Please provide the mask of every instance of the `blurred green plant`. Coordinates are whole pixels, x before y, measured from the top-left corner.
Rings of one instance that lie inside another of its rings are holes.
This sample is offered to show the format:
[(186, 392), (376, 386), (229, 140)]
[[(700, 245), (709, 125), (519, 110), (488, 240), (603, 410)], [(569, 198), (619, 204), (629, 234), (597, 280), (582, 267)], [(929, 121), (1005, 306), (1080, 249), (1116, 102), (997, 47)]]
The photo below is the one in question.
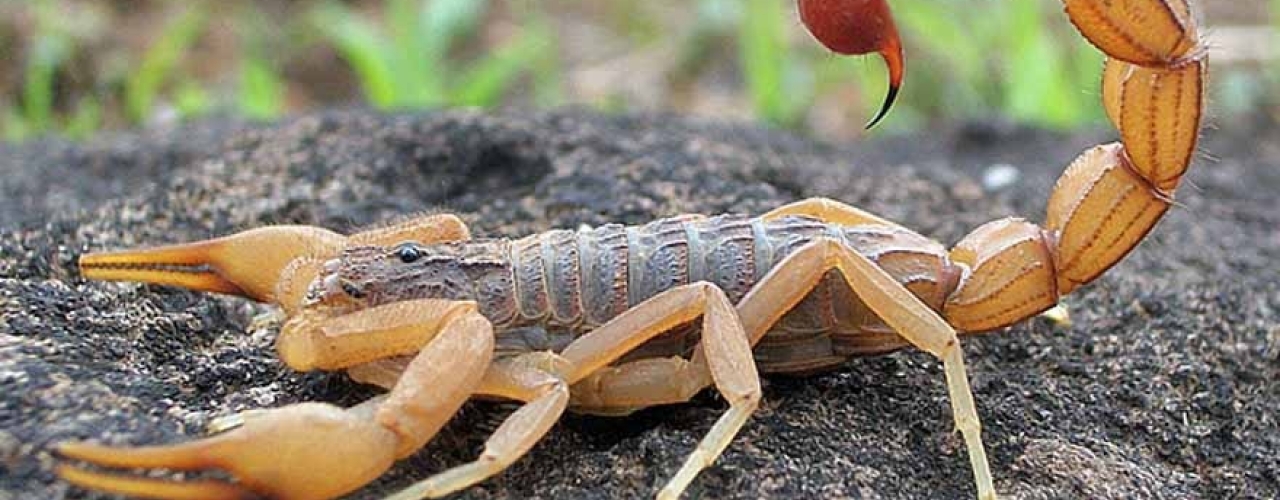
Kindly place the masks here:
[(1067, 128), (1102, 120), (1102, 111), (1097, 99), (1102, 57), (1068, 23), (1057, 4), (1040, 1), (999, 2), (984, 0), (959, 4), (929, 0), (899, 0), (893, 5), (908, 52), (908, 82), (903, 88), (905, 102), (915, 117), (938, 116), (953, 118), (1003, 116), (1024, 122), (1048, 127)]
[[(1272, 84), (1272, 90), (1270, 94), (1271, 103), (1276, 106), (1280, 107), (1280, 64), (1276, 64), (1272, 60), (1272, 64), (1268, 64), (1266, 68), (1269, 74)], [(1280, 0), (1272, 0), (1270, 4), (1271, 23), (1273, 28), (1273, 37), (1280, 37)], [(1280, 115), (1280, 109), (1275, 110)], [(1273, 58), (1277, 55), (1273, 53)], [(1280, 118), (1278, 114), (1276, 118)]]
[(95, 130), (101, 118), (101, 110), (97, 100), (90, 96), (83, 97), (78, 100), (71, 114), (59, 124), (55, 116), (55, 78), (59, 69), (71, 59), (76, 49), (74, 39), (64, 23), (60, 23), (54, 4), (49, 0), (37, 0), (34, 4), (36, 24), (33, 37), (28, 50), (21, 90), (21, 103), (19, 108), (6, 108), (0, 119), (0, 133), (6, 141), (17, 141), (48, 132), (59, 125), (68, 136), (83, 137)]
[(738, 32), (739, 55), (749, 95), (757, 116), (776, 125), (791, 127), (797, 125), (812, 101), (812, 81), (800, 82), (794, 81), (803, 71), (798, 69), (796, 64), (789, 61), (791, 52), (787, 46), (786, 25), (794, 13), (777, 0), (745, 0), (745, 7)]
[[(982, 0), (961, 4), (931, 0), (896, 0), (892, 6), (907, 46), (908, 78), (891, 120), (881, 126), (893, 130), (919, 128), (926, 120), (1001, 116), (1041, 126), (1067, 128), (1102, 120), (1102, 110), (1096, 99), (1102, 56), (1071, 28), (1057, 3), (1040, 0), (1011, 2)], [(792, 3), (775, 0), (699, 0), (697, 31), (727, 30), (736, 35), (738, 59), (755, 116), (785, 128), (800, 125), (818, 97), (848, 86), (857, 87), (861, 109), (849, 112), (871, 116), (887, 91), (883, 66), (877, 62), (858, 64), (846, 57), (830, 54), (807, 36), (789, 38), (787, 28), (800, 29)], [(702, 58), (713, 56), (700, 47), (684, 51)], [(703, 43), (706, 37), (690, 38), (691, 43)]]
[(53, 110), (54, 76), (58, 67), (69, 58), (72, 48), (71, 38), (53, 22), (53, 14), (51, 2), (43, 0), (37, 3), (37, 33), (29, 54), (23, 91), (23, 100), (24, 120), (28, 126), (36, 131), (47, 130), (51, 124)]
[[(1274, 119), (1280, 119), (1280, 67), (1272, 61), (1262, 61), (1261, 64), (1253, 63), (1239, 63), (1217, 69), (1213, 76), (1213, 94), (1211, 98), (1215, 108), (1223, 115), (1235, 116), (1256, 114), (1260, 111), (1267, 113)], [(1268, 0), (1266, 7), (1269, 22), (1267, 27), (1271, 30), (1264, 39), (1272, 40), (1280, 36), (1280, 0)]]
[(238, 93), (238, 107), (241, 113), (249, 118), (257, 120), (269, 120), (277, 117), (282, 113), (285, 102), (285, 84), (263, 55), (250, 51), (242, 60), (240, 70), (240, 79)]
[(286, 103), (287, 84), (275, 69), (269, 54), (267, 35), (272, 29), (266, 17), (256, 6), (249, 4), (238, 15), (237, 34), (241, 42), (241, 51), (238, 86), (236, 90), (236, 107), (241, 114), (253, 120), (269, 120), (279, 117), (284, 111)]
[(378, 108), (416, 108), (446, 106), (489, 106), (497, 104), (521, 74), (532, 73), (538, 97), (550, 101), (558, 99), (558, 92), (550, 87), (557, 85), (558, 65), (555, 55), (552, 32), (546, 19), (529, 7), (524, 7), (527, 21), (513, 39), (468, 64), (449, 57), (458, 44), (476, 34), (490, 3), (486, 0), (387, 0), (384, 25), (380, 27), (337, 2), (326, 2), (313, 12), (312, 21), (345, 58), (355, 72), (368, 101)]
[[(831, 54), (810, 38), (796, 18), (795, 0), (719, 0), (585, 3), (578, 0), (387, 0), (366, 1), (328, 0), (284, 5), (285, 23), (262, 11), (271, 7), (248, 0), (236, 0), (229, 9), (202, 2), (168, 4), (155, 10), (172, 14), (141, 53), (104, 53), (91, 43), (118, 14), (100, 13), (89, 36), (73, 2), (34, 0), (24, 7), (35, 23), (15, 31), (25, 52), (13, 105), (0, 109), (0, 137), (14, 141), (50, 132), (84, 138), (105, 124), (137, 124), (163, 116), (189, 117), (220, 111), (252, 119), (272, 120), (296, 105), (314, 100), (305, 82), (287, 79), (285, 68), (313, 46), (333, 50), (351, 71), (358, 90), (372, 106), (382, 109), (496, 105), (516, 99), (542, 107), (563, 103), (562, 82), (570, 77), (559, 58), (562, 51), (589, 69), (597, 60), (619, 60), (619, 50), (648, 50), (673, 62), (649, 66), (665, 73), (656, 79), (676, 102), (723, 91), (762, 120), (781, 127), (828, 126), (831, 110), (815, 109), (815, 103), (837, 103), (854, 127), (875, 112), (886, 90), (884, 68), (876, 58), (852, 59)], [(1057, 0), (939, 2), (935, 0), (893, 0), (893, 9), (907, 47), (907, 80), (891, 118), (880, 126), (888, 132), (916, 129), (936, 120), (1005, 118), (1041, 126), (1064, 128), (1103, 122), (1098, 85), (1102, 57), (1068, 24)], [(1241, 78), (1227, 71), (1218, 79), (1223, 90), (1215, 101), (1229, 110), (1250, 110), (1280, 94), (1280, 68), (1264, 65)], [(188, 74), (193, 62), (209, 60), (207, 55), (190, 55), (212, 26), (225, 26), (231, 13), (232, 41), (214, 29), (216, 47), (229, 48), (230, 77)], [(588, 19), (587, 39), (610, 42), (602, 47), (572, 47), (559, 40), (557, 15)], [(635, 106), (628, 98), (605, 96), (595, 104), (606, 109), (626, 112)], [(1280, 0), (1265, 1), (1280, 32)], [(323, 93), (321, 103), (336, 97)]]
[(183, 117), (201, 114), (210, 108), (209, 98), (196, 82), (189, 80), (178, 81), (177, 65), (205, 29), (207, 17), (206, 6), (202, 3), (194, 3), (163, 29), (160, 36), (146, 50), (137, 68), (126, 81), (124, 91), (125, 110), (128, 118), (135, 123), (141, 123), (149, 118), (163, 85), (170, 83), (178, 83), (175, 106)]

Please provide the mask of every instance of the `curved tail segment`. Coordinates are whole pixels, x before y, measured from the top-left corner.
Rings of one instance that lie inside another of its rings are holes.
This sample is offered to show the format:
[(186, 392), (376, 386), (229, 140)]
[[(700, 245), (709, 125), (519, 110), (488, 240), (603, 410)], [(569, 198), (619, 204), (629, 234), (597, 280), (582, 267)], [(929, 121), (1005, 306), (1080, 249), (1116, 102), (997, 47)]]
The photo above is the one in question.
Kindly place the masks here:
[(1049, 200), (1045, 229), (1017, 218), (994, 221), (975, 230), (954, 248), (950, 258), (970, 269), (948, 302), (943, 313), (952, 325), (966, 332), (982, 331), (1007, 326), (1054, 306), (1059, 297), (1096, 278), (1128, 254), (1151, 230), (1172, 204), (1174, 192), (1192, 159), (1198, 142), (1208, 59), (1186, 0), (1064, 0), (1066, 11), (1081, 33), (1108, 56), (1103, 73), (1103, 102), (1109, 118), (1119, 130), (1122, 142), (1090, 148), (1071, 164), (1058, 181)]
[(878, 114), (868, 123), (867, 128), (872, 128), (887, 115), (897, 96), (905, 75), (905, 58), (900, 38), (889, 8), (885, 0), (799, 0), (798, 4), (801, 20), (815, 38), (833, 52), (845, 55), (863, 55), (878, 52), (884, 60), (889, 72), (889, 87), (885, 100)]

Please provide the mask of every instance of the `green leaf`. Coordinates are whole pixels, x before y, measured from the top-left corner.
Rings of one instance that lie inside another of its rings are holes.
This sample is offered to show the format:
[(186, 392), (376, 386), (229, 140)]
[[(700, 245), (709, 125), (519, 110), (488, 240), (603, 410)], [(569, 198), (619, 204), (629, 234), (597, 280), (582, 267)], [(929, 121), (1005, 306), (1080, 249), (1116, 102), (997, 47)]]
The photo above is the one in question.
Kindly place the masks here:
[(74, 139), (84, 139), (89, 137), (101, 126), (102, 114), (102, 107), (98, 100), (90, 94), (81, 98), (76, 107), (74, 112), (62, 126), (63, 133)]
[(42, 0), (37, 5), (37, 21), (36, 31), (28, 55), (22, 91), (24, 133), (43, 133), (51, 127), (54, 103), (54, 80), (58, 69), (72, 54), (72, 43), (69, 35), (57, 27), (56, 14), (50, 1)]
[(540, 54), (550, 51), (551, 37), (548, 32), (527, 28), (516, 40), (499, 48), (490, 55), (482, 59), (466, 71), (457, 82), (451, 104), (465, 106), (489, 107), (497, 104), (519, 75), (539, 59)]
[(532, 54), (527, 63), (527, 71), (532, 74), (534, 98), (535, 103), (542, 107), (555, 107), (564, 101), (562, 85), (562, 67), (557, 48), (555, 32), (549, 19), (531, 8), (525, 17), (530, 20), (524, 28), (528, 44), (533, 47)]
[(192, 118), (207, 114), (213, 107), (213, 101), (208, 92), (198, 82), (188, 79), (184, 79), (178, 85), (174, 93), (174, 107), (182, 118)]
[(472, 35), (477, 31), (489, 5), (488, 0), (430, 0), (423, 2), (417, 20), (417, 41), (412, 52), (404, 54), (405, 63), (421, 71), (422, 79), (415, 87), (423, 90), (428, 105), (440, 105), (451, 100), (457, 102), (457, 97), (450, 99), (447, 95), (449, 86), (447, 77), (451, 74), (447, 55), (454, 46)]
[(1058, 121), (1063, 103), (1056, 99), (1058, 93), (1056, 88), (1060, 83), (1058, 79), (1062, 73), (1059, 67), (1060, 63), (1049, 44), (1042, 35), (1037, 2), (1011, 2), (1007, 8), (1012, 18), (1006, 44), (1010, 56), (1005, 63), (1004, 73), (1007, 86), (1003, 105), (1007, 113), (1021, 121)]
[(31, 133), (30, 127), (25, 120), (22, 115), (12, 108), (5, 108), (0, 116), (0, 136), (3, 136), (4, 140), (10, 142), (19, 142), (27, 138)]
[(203, 5), (196, 3), (164, 29), (159, 38), (147, 49), (139, 66), (126, 82), (125, 95), (125, 103), (126, 111), (130, 119), (136, 122), (142, 122), (151, 110), (156, 97), (162, 85), (173, 79), (174, 70), (177, 63), (199, 37), (205, 25), (207, 14)]
[(474, 33), (488, 8), (488, 0), (431, 0), (425, 2), (419, 18), (419, 28), (425, 41), (424, 48), (431, 51), (436, 57), (442, 57), (458, 42)]
[(284, 83), (264, 58), (256, 55), (246, 55), (243, 59), (241, 69), (241, 77), (239, 93), (239, 105), (240, 111), (250, 118), (260, 120), (269, 120), (279, 116), (284, 104), (286, 88)]
[(743, 20), (739, 28), (739, 46), (740, 58), (752, 103), (758, 115), (774, 124), (791, 125), (799, 116), (794, 112), (803, 106), (789, 105), (788, 99), (794, 98), (784, 86), (786, 82), (786, 45), (782, 21), (784, 17), (783, 3), (773, 0), (747, 0)]
[(312, 13), (313, 22), (319, 30), (334, 46), (355, 72), (367, 100), (375, 106), (381, 108), (388, 108), (397, 104), (397, 89), (393, 69), (394, 65), (389, 56), (391, 43), (378, 34), (378, 30), (371, 24), (353, 13), (341, 4), (334, 2), (325, 2)]
[(439, 105), (442, 101), (443, 84), (439, 75), (432, 70), (437, 63), (429, 53), (428, 38), (421, 30), (419, 24), (420, 10), (426, 8), (427, 2), (420, 0), (390, 0), (386, 2), (385, 21), (390, 29), (392, 50), (386, 56), (392, 61), (395, 96), (394, 100), (397, 107), (422, 107)]
[[(993, 26), (998, 23), (998, 16), (988, 15), (976, 16), (973, 10), (991, 8), (990, 3), (979, 3), (973, 7), (934, 0), (904, 0), (895, 6), (894, 13), (901, 27), (907, 53), (906, 57), (908, 66), (903, 92), (903, 105), (932, 108), (929, 113), (953, 117), (985, 113), (992, 104), (985, 95), (991, 92), (995, 82), (987, 62), (989, 51), (985, 44), (996, 42), (989, 37)], [(870, 99), (870, 105), (879, 105), (878, 100)]]

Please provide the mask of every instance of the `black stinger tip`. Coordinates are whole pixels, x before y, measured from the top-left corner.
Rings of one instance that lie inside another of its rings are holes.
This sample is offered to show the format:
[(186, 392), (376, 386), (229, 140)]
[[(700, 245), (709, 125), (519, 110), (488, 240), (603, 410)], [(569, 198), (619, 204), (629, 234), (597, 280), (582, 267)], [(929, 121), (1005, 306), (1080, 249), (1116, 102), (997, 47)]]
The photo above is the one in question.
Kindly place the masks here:
[(896, 85), (890, 85), (884, 102), (878, 114), (866, 125), (865, 129), (869, 130), (879, 123), (887, 114), (893, 105), (899, 92), (900, 87)]

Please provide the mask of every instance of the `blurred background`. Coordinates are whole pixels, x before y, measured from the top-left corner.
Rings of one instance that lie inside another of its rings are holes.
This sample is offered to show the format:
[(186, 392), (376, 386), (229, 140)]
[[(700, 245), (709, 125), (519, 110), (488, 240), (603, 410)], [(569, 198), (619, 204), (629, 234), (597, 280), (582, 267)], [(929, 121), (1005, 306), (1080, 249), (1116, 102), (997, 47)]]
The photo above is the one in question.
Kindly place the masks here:
[[(528, 109), (575, 105), (611, 112), (666, 111), (733, 120), (756, 120), (834, 141), (858, 136), (883, 99), (886, 76), (879, 58), (843, 58), (827, 53), (803, 31), (792, 0), (286, 0), (176, 1), (146, 0), (0, 0), (0, 137), (11, 143), (53, 134), (79, 139), (112, 130), (170, 124), (209, 116), (263, 121), (319, 108), (368, 106), (388, 110), (452, 107), (515, 107)], [(1084, 127), (1105, 122), (1097, 91), (1102, 58), (1069, 26), (1058, 0), (890, 0), (908, 50), (908, 81), (895, 109), (876, 133), (909, 132), (938, 122), (995, 121), (1053, 128)], [(1280, 0), (1198, 0), (1214, 56), (1210, 118), (1220, 126), (1239, 118), (1277, 120), (1280, 112)]]

